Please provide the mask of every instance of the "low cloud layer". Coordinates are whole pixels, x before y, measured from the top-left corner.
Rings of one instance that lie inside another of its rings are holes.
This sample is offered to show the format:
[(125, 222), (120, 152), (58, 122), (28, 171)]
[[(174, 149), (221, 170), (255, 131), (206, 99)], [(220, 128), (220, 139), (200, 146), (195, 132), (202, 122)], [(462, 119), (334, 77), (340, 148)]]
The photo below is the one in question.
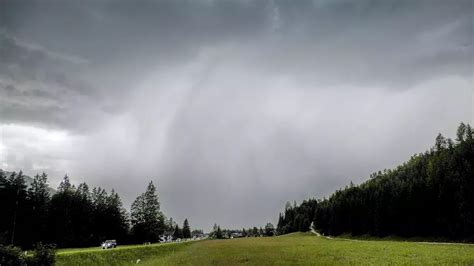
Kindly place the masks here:
[(139, 1), (1, 1), (0, 13), (0, 167), (9, 170), (23, 169), (30, 175), (46, 170), (55, 186), (66, 172), (76, 181), (116, 189), (128, 206), (151, 179), (156, 183), (165, 214), (179, 220), (189, 217), (192, 226), (208, 229), (216, 222), (225, 227), (246, 227), (275, 221), (286, 201), (325, 196), (351, 181), (362, 182), (371, 172), (397, 165), (413, 154), (429, 148), (438, 132), (452, 137), (458, 122), (473, 122), (473, 44), (472, 1), (338, 1)]

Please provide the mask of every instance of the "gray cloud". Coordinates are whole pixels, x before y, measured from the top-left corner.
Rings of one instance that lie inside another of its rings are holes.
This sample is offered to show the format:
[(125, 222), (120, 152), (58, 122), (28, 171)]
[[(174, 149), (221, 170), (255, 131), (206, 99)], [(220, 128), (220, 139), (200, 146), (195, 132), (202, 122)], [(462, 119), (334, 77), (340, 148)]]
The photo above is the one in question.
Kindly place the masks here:
[(165, 213), (178, 219), (190, 218), (192, 225), (207, 229), (215, 222), (230, 227), (254, 226), (274, 219), (286, 200), (322, 197), (351, 181), (360, 182), (373, 171), (395, 166), (413, 154), (427, 149), (438, 131), (451, 137), (459, 120), (472, 121), (473, 56), (472, 1), (296, 1), (87, 1), (52, 1), (3, 1), (0, 10), (1, 45), (0, 54), (0, 121), (3, 131), (0, 146), (0, 166), (12, 170), (51, 171), (53, 184), (66, 172), (79, 182), (117, 188), (127, 205), (142, 191), (150, 178), (156, 181)]
[[(0, 53), (0, 93), (2, 97), (0, 109), (0, 117), (3, 123), (22, 123), (62, 129), (89, 130), (91, 120), (100, 121), (106, 114), (100, 114), (100, 108), (104, 103), (104, 98), (99, 88), (95, 88), (83, 77), (84, 73), (85, 63), (77, 59), (52, 52), (40, 47), (29, 47), (4, 33), (0, 35), (1, 40)], [(85, 119), (88, 112), (94, 113), (94, 117)], [(111, 106), (103, 109), (116, 110)]]

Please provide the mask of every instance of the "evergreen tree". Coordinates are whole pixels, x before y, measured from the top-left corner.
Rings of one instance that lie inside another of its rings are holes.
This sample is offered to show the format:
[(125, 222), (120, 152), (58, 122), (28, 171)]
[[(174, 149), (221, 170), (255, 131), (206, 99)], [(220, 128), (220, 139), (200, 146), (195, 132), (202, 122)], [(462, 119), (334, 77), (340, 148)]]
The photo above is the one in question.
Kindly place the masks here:
[(163, 233), (165, 229), (164, 217), (160, 210), (160, 206), (156, 192), (156, 189), (152, 182), (150, 182), (145, 193), (142, 194), (132, 203), (131, 214), (132, 234), (134, 235), (136, 241), (149, 242), (157, 242), (159, 238), (159, 235)]
[(221, 230), (220, 226), (218, 226), (216, 232), (216, 237), (217, 239), (221, 239), (223, 238), (223, 234)]
[(277, 226), (277, 234), (283, 234), (285, 233), (284, 229), (284, 225), (285, 225), (283, 217), (281, 213), (280, 212)]
[(265, 235), (268, 236), (273, 236), (275, 233), (275, 229), (272, 223), (267, 223), (265, 227)]
[(23, 172), (19, 171), (17, 175), (14, 171), (5, 181), (5, 194), (6, 198), (2, 205), (4, 206), (5, 220), (3, 232), (3, 236), (8, 244), (12, 244), (16, 245), (25, 246), (25, 242), (27, 241), (28, 227), (29, 218), (26, 186), (24, 178)]
[(166, 225), (166, 230), (169, 231), (173, 231), (175, 227), (176, 224), (175, 223), (172, 217), (171, 216), (168, 220), (167, 219), (165, 223)]
[(36, 174), (34, 178), (28, 191), (28, 196), (30, 203), (31, 208), (30, 215), (35, 218), (31, 220), (30, 225), (31, 229), (29, 233), (30, 243), (36, 243), (41, 242), (41, 240), (47, 238), (47, 232), (48, 206), (51, 198), (50, 197), (47, 180), (47, 176), (43, 171), (42, 175)]
[(473, 141), (474, 135), (474, 133), (472, 128), (469, 124), (466, 126), (465, 137), (466, 135), (466, 140), (469, 141)]
[(59, 246), (63, 247), (80, 246), (85, 244), (83, 243), (78, 243), (77, 235), (75, 231), (76, 217), (80, 217), (82, 214), (77, 213), (73, 208), (77, 208), (75, 198), (75, 193), (67, 175), (66, 175), (61, 182), (56, 193), (52, 196), (50, 206), (48, 220), (49, 242), (53, 242)]
[(128, 224), (127, 213), (123, 207), (119, 194), (112, 189), (105, 201), (106, 205), (103, 211), (106, 215), (102, 222), (104, 226), (103, 237), (105, 239), (117, 239), (118, 241), (122, 241), (126, 240), (128, 232)]
[(257, 227), (253, 227), (252, 234), (252, 236), (257, 237), (259, 234), (258, 228)]
[(188, 239), (186, 238), (191, 238), (191, 232), (189, 224), (187, 217), (184, 221), (183, 226), (182, 232), (183, 238)]
[(435, 147), (437, 151), (438, 149), (438, 151), (446, 148), (447, 144), (447, 142), (443, 135), (442, 134), (438, 134), (437, 138), (436, 136)]
[(457, 139), (455, 139), (459, 142), (463, 142), (464, 140), (465, 135), (466, 131), (466, 125), (462, 122), (461, 122), (457, 130)]
[(173, 239), (179, 239), (183, 238), (183, 232), (179, 227), (176, 223), (176, 225), (174, 229), (173, 235)]
[(87, 201), (91, 201), (91, 194), (89, 188), (89, 186), (85, 183), (81, 183), (78, 187), (76, 191), (77, 195), (77, 197), (83, 200)]
[(58, 192), (68, 192), (73, 190), (74, 188), (72, 184), (70, 182), (68, 175), (65, 175), (63, 179), (58, 187)]

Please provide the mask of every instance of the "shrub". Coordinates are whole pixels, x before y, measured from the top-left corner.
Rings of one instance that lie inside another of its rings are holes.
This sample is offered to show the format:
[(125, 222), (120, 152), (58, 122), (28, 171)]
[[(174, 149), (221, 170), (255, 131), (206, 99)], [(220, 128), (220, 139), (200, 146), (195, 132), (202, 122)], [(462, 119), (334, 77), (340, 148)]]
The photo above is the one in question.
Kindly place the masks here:
[(43, 245), (42, 243), (38, 243), (35, 247), (35, 250), (31, 253), (23, 252), (20, 248), (12, 246), (6, 246), (0, 245), (0, 266), (47, 266), (54, 265), (55, 261), (55, 245)]
[(15, 266), (20, 265), (24, 265), (25, 263), (24, 256), (20, 248), (12, 246), (6, 246), (0, 245), (0, 265)]
[(41, 243), (39, 243), (35, 246), (35, 250), (33, 251), (33, 255), (29, 257), (27, 257), (27, 265), (41, 266), (45, 266), (54, 265), (55, 261), (55, 246), (53, 245), (47, 244), (45, 245)]

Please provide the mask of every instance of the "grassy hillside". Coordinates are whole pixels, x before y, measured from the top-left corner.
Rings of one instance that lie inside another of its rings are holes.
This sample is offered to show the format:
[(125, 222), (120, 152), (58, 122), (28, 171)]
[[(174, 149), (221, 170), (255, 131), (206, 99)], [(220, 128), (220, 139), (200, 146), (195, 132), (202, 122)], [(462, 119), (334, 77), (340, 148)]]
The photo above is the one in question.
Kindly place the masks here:
[(251, 264), (255, 265), (284, 264), (375, 264), (455, 264), (472, 265), (474, 261), (474, 245), (450, 244), (432, 244), (409, 242), (387, 241), (351, 241), (339, 239), (328, 239), (317, 237), (308, 233), (295, 233), (288, 235), (270, 238), (248, 238), (225, 240), (210, 240), (172, 244), (161, 244), (149, 246), (126, 246), (111, 250), (101, 250), (97, 248), (65, 250), (59, 250), (57, 259), (58, 265), (130, 265), (138, 259), (145, 265), (164, 265), (187, 264), (200, 265), (219, 264)]

